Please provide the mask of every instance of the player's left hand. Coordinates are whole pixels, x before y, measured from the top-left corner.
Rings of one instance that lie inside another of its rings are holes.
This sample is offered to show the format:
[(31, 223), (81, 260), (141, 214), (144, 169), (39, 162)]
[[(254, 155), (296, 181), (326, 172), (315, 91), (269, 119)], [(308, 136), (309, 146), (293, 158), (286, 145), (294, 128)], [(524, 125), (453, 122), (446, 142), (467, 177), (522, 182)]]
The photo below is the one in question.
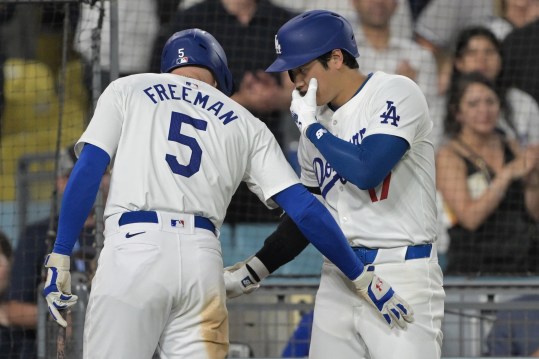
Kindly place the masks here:
[(270, 274), (263, 262), (257, 257), (254, 255), (243, 261), (239, 262), (229, 267), (224, 268), (224, 278), (226, 293), (228, 299), (234, 298), (242, 295), (251, 293), (260, 287), (260, 282)]
[(70, 260), (69, 256), (56, 253), (53, 252), (46, 257), (45, 262), (45, 266), (47, 268), (47, 277), (43, 291), (43, 296), (45, 297), (49, 311), (55, 321), (61, 326), (65, 328), (68, 324), (59, 313), (60, 310), (64, 310), (74, 305), (78, 298), (76, 295), (71, 294)]
[(226, 267), (224, 269), (224, 279), (227, 299), (235, 298), (244, 294), (248, 294), (254, 291), (260, 287), (260, 284), (254, 278), (250, 273), (246, 266), (246, 263), (250, 258), (248, 260), (236, 263), (232, 266)]
[(292, 100), (290, 110), (293, 118), (301, 133), (304, 134), (310, 125), (317, 122), (315, 115), (316, 111), (316, 94), (318, 85), (316, 78), (312, 78), (309, 83), (309, 86), (305, 96), (301, 96), (300, 92), (296, 89), (293, 90), (292, 95)]
[(374, 272), (374, 266), (368, 265), (358, 278), (353, 281), (356, 288), (357, 293), (377, 309), (391, 328), (397, 325), (402, 329), (406, 329), (406, 323), (413, 323), (413, 310), (406, 302), (395, 293), (389, 283), (377, 276)]

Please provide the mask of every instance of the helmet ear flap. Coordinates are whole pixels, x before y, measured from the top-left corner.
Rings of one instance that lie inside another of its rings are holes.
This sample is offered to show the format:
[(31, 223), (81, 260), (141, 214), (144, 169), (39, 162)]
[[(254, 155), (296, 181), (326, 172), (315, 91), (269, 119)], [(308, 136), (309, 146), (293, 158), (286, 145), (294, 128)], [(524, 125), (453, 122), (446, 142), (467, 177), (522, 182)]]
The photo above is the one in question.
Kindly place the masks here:
[(233, 89), (233, 84), (232, 75), (228, 67), (226, 54), (221, 46), (218, 42), (212, 35), (205, 31), (196, 28), (180, 31), (174, 34), (168, 39), (163, 49), (161, 60), (161, 73), (168, 73), (176, 68), (184, 66), (201, 66), (206, 68), (211, 71), (217, 83), (217, 88), (228, 96), (232, 95)]

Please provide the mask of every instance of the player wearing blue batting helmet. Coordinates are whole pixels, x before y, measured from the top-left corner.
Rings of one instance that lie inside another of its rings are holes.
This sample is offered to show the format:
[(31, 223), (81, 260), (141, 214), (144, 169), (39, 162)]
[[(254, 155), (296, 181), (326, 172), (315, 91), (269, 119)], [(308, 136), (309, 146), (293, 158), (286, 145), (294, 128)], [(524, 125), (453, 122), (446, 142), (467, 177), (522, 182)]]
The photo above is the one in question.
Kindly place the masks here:
[(351, 55), (356, 59), (359, 55), (352, 27), (348, 21), (340, 15), (327, 10), (311, 10), (303, 13), (291, 19), (282, 26), (275, 37), (275, 44), (277, 59), (265, 70), (268, 72), (277, 72), (288, 71), (303, 65), (324, 54), (335, 49), (342, 49)]
[(228, 96), (232, 95), (233, 89), (233, 82), (232, 75), (228, 67), (226, 54), (220, 44), (212, 35), (205, 31), (195, 28), (177, 32), (168, 39), (163, 49), (161, 60), (161, 73), (168, 73), (179, 67), (186, 66), (201, 66), (211, 71), (217, 82), (217, 88)]

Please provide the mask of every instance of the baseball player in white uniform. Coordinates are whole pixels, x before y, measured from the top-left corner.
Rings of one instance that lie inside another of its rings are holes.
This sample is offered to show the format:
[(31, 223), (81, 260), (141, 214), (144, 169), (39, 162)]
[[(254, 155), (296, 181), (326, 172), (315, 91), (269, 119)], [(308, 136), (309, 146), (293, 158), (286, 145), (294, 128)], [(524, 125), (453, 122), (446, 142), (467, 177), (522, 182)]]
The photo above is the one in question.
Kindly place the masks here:
[[(161, 65), (162, 74), (140, 74), (119, 79), (110, 84), (101, 96), (90, 124), (75, 147), (80, 155), (64, 194), (55, 247), (44, 263), (49, 271), (44, 293), (53, 318), (63, 327), (67, 324), (58, 311), (73, 305), (77, 299), (70, 291), (69, 260), (74, 241), (95, 198), (100, 178), (113, 158), (113, 168), (109, 195), (105, 210), (105, 243), (92, 284), (84, 331), (84, 358), (151, 358), (157, 347), (161, 358), (220, 359), (226, 357), (228, 345), (228, 326), (219, 231), (232, 196), (243, 179), (267, 206), (280, 205), (320, 251), (333, 260), (357, 288), (357, 295), (369, 295), (377, 278), (372, 272), (368, 272), (349, 246), (344, 235), (327, 209), (303, 187), (284, 157), (274, 137), (264, 124), (228, 97), (232, 91), (232, 80), (224, 51), (212, 35), (197, 28), (175, 33), (164, 46)], [(413, 318), (408, 306), (386, 285), (389, 296), (382, 298), (374, 296), (371, 302), (392, 315), (401, 325)]]
[[(403, 331), (392, 330), (390, 322), (366, 301), (355, 295), (354, 288), (330, 260), (325, 259), (319, 288), (316, 297), (309, 359), (325, 359), (335, 357), (342, 359), (385, 359), (389, 358), (420, 359), (440, 358), (442, 341), (441, 322), (443, 317), (445, 294), (442, 285), (442, 275), (435, 248), (436, 222), (434, 148), (428, 137), (432, 126), (425, 97), (415, 83), (406, 77), (378, 72), (367, 75), (361, 73), (355, 58), (359, 56), (351, 26), (342, 16), (326, 11), (315, 10), (303, 13), (282, 26), (276, 36), (277, 59), (266, 71), (288, 71), (296, 88), (292, 96), (291, 112), (301, 132), (298, 157), (301, 168), (301, 182), (320, 198), (340, 225), (354, 251), (365, 266), (391, 283), (394, 289), (413, 308), (415, 321)], [(229, 298), (253, 291), (264, 277), (297, 255), (308, 243), (289, 220), (288, 226), (281, 226), (266, 241), (264, 246), (253, 258), (225, 269), (225, 284)], [(243, 285), (239, 279), (247, 264), (251, 269), (252, 285)], [(282, 243), (296, 252), (283, 254)]]

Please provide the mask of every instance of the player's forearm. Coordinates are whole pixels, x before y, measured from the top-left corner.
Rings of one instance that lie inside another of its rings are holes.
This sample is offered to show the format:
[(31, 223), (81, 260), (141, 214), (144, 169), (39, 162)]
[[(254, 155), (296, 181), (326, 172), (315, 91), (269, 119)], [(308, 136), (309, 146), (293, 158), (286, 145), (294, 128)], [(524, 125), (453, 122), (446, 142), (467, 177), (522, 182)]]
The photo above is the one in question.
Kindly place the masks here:
[(460, 225), (471, 231), (477, 230), (492, 213), (496, 211), (500, 203), (505, 197), (507, 189), (511, 183), (511, 179), (508, 173), (502, 171), (494, 178), (489, 187), (479, 198), (471, 201), (465, 205), (460, 206), (461, 210), (455, 212)]
[(526, 186), (525, 197), (526, 207), (530, 215), (537, 221), (539, 221), (539, 185), (534, 186)]
[(277, 194), (273, 198), (288, 214), (292, 218), (306, 238), (327, 258), (333, 263), (349, 278), (355, 280), (363, 270), (363, 264), (354, 253), (344, 235), (331, 215), (323, 205), (302, 186), (298, 184), (290, 187)]
[(310, 126), (306, 133), (308, 138), (316, 147), (339, 175), (359, 188), (364, 190), (377, 187), (401, 158), (409, 147), (408, 143), (400, 137), (382, 134), (377, 134), (366, 137), (361, 145), (356, 145), (338, 138), (330, 133), (321, 125), (317, 123)]
[(58, 234), (53, 251), (60, 254), (70, 255), (73, 247), (86, 219), (87, 219), (96, 197), (102, 177), (110, 160), (108, 154), (98, 147), (88, 144), (86, 144), (71, 174), (63, 197), (58, 226)]
[(309, 243), (308, 239), (301, 232), (298, 227), (290, 217), (286, 214), (284, 214), (279, 225), (275, 231), (265, 240), (264, 245), (256, 254), (256, 255), (264, 265), (270, 273), (272, 273), (283, 265), (291, 261), (305, 249)]
[(36, 328), (37, 322), (37, 305), (34, 304), (15, 301), (9, 301), (6, 305), (8, 322), (10, 326), (15, 326), (25, 328), (32, 329)]

